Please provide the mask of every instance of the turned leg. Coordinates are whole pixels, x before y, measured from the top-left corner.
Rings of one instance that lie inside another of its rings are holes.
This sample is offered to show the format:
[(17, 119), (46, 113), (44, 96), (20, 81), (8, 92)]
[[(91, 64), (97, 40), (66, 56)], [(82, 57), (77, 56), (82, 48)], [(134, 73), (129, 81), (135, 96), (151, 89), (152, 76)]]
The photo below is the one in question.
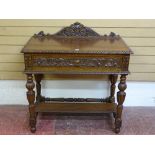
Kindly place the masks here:
[(29, 104), (29, 109), (30, 117), (29, 122), (30, 124), (31, 132), (35, 132), (36, 130), (36, 119), (35, 106), (35, 102), (34, 104), (35, 100), (35, 91), (33, 90), (35, 86), (34, 81), (33, 83), (33, 78), (32, 74), (27, 74), (27, 79), (26, 88), (28, 89), (27, 93), (27, 97)]
[[(115, 92), (116, 84), (118, 76), (119, 75), (110, 75), (111, 88), (110, 91), (110, 101), (111, 103), (115, 103)], [(114, 119), (116, 116), (116, 112), (113, 112)]]
[(122, 123), (122, 119), (121, 119), (123, 107), (123, 103), (125, 99), (126, 93), (124, 92), (127, 87), (126, 82), (126, 75), (121, 75), (120, 79), (120, 83), (118, 85), (119, 92), (118, 90), (117, 95), (117, 101), (118, 103), (117, 108), (117, 112), (115, 120), (115, 132), (118, 133), (120, 132), (120, 130)]
[(36, 88), (37, 95), (36, 96), (36, 102), (39, 103), (41, 99), (42, 95), (41, 97), (41, 82), (43, 75), (41, 74), (35, 74)]

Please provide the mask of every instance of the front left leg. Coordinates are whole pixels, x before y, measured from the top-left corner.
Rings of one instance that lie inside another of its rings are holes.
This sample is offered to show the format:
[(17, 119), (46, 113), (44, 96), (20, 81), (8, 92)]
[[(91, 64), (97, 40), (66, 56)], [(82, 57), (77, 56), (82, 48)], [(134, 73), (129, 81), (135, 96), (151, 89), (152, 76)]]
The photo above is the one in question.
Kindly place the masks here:
[(27, 79), (26, 88), (28, 89), (27, 93), (27, 97), (29, 104), (29, 110), (30, 116), (29, 121), (31, 132), (35, 132), (36, 130), (36, 117), (35, 106), (35, 102), (34, 104), (35, 100), (35, 91), (33, 90), (35, 86), (34, 81), (33, 83), (33, 78), (32, 74), (27, 74)]
[(120, 79), (120, 83), (118, 85), (119, 92), (118, 90), (117, 95), (117, 101), (118, 103), (117, 108), (117, 112), (115, 120), (115, 132), (118, 133), (120, 132), (121, 124), (122, 126), (122, 121), (121, 116), (122, 118), (123, 103), (125, 99), (126, 95), (126, 93), (124, 92), (127, 87), (126, 82), (126, 75), (121, 75)]

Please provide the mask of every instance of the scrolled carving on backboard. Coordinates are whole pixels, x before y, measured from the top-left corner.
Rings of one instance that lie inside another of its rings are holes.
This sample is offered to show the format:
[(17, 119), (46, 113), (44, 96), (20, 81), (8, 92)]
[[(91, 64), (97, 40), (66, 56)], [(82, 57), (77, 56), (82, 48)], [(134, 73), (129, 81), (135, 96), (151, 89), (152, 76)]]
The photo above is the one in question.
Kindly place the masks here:
[(43, 31), (38, 32), (40, 33), (34, 34), (34, 37), (40, 39), (40, 40), (44, 40), (46, 38), (50, 37), (52, 35), (48, 33), (47, 34), (43, 33), (45, 32)]
[(35, 34), (34, 33), (34, 37), (40, 39), (40, 40), (44, 40), (45, 38), (50, 39), (51, 37), (55, 37), (59, 36), (64, 37), (93, 37), (97, 38), (110, 39), (108, 40), (112, 41), (120, 39), (120, 36), (115, 34), (116, 33), (112, 32), (108, 35), (107, 34), (103, 35), (101, 35), (96, 32), (92, 29), (88, 27), (87, 27), (82, 24), (78, 22), (74, 22), (76, 23), (69, 25), (71, 26), (65, 27), (61, 30), (58, 32), (54, 34), (50, 34), (50, 33), (45, 34), (44, 31), (40, 31), (39, 33)]
[(43, 32), (45, 31), (41, 31), (37, 34), (34, 34), (34, 36), (39, 37), (43, 37), (47, 35)]
[(61, 30), (54, 35), (59, 36), (80, 36), (84, 37), (89, 36), (100, 36), (99, 34), (90, 28), (88, 27), (86, 27), (82, 24), (78, 22), (75, 22), (75, 23), (71, 25), (68, 27), (66, 27)]
[(80, 58), (76, 59), (72, 58), (35, 58), (33, 61), (33, 65), (36, 66), (41, 66), (62, 67), (72, 66), (73, 67), (120, 67), (120, 60), (116, 58), (94, 58), (90, 59), (86, 58)]

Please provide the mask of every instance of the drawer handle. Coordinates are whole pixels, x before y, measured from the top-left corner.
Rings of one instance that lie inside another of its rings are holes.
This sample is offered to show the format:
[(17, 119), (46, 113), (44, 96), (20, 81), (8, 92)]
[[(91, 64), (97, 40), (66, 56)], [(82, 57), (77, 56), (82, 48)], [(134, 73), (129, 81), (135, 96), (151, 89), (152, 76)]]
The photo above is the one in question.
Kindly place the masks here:
[(79, 64), (80, 62), (80, 60), (75, 60), (75, 63)]

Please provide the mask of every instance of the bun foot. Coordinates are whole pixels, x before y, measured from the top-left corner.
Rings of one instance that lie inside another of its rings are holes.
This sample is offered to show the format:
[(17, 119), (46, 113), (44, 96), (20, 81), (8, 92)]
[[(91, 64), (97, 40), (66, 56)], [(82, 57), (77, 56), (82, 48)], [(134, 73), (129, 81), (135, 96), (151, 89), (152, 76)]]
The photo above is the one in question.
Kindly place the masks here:
[(32, 133), (35, 133), (36, 132), (36, 128), (35, 127), (31, 127), (31, 129), (30, 129)]
[(36, 120), (34, 119), (30, 119), (30, 129), (32, 133), (35, 133), (36, 129)]
[(120, 128), (115, 128), (115, 132), (117, 135), (120, 131)]

